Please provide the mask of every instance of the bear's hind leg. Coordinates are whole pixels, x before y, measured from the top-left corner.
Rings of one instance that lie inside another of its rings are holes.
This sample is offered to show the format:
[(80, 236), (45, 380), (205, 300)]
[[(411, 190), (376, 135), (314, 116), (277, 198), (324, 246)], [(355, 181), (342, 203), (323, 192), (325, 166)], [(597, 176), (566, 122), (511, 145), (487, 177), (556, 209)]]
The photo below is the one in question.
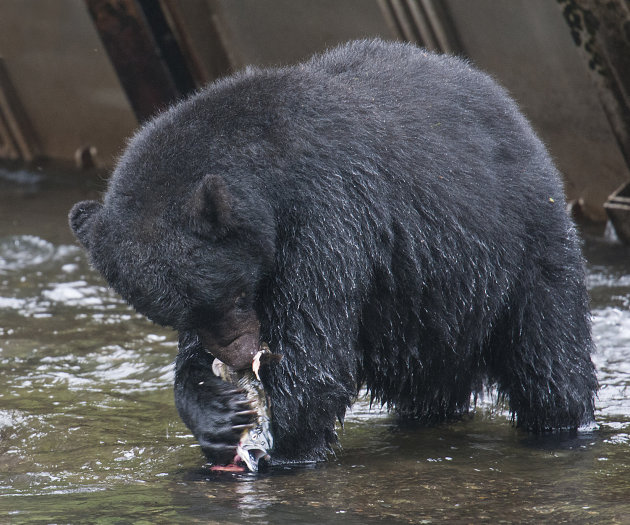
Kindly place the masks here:
[(590, 357), (593, 346), (590, 330), (590, 316), (586, 291), (581, 281), (574, 276), (564, 274), (566, 279), (541, 280), (525, 294), (521, 295), (502, 324), (497, 327), (497, 336), (492, 345), (489, 366), (490, 381), (497, 385), (500, 395), (507, 398), (517, 425), (529, 431), (542, 432), (555, 429), (576, 428), (593, 420), (594, 400), (597, 384), (594, 366)]

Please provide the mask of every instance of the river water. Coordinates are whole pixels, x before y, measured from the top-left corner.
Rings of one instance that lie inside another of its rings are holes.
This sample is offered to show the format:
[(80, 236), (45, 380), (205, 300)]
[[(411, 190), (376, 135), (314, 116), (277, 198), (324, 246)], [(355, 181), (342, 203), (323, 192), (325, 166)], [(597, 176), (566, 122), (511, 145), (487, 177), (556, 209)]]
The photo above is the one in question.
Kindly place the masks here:
[(106, 185), (104, 177), (52, 169), (23, 171), (0, 169), (0, 523), (332, 523), (364, 524), (377, 523), (630, 523), (630, 250), (604, 240), (598, 230), (584, 233), (597, 351), (594, 356), (600, 382), (596, 424), (577, 433), (533, 437), (513, 428), (504, 409), (496, 406), (491, 394), (477, 404), (474, 415), (454, 423), (431, 428), (399, 427), (394, 418), (359, 400), (340, 431), (342, 448), (327, 463), (273, 471), (263, 475), (214, 473), (205, 468), (200, 450), (175, 411), (172, 394), (173, 364), (176, 353), (176, 334), (153, 325), (127, 307), (90, 268), (67, 228), (66, 215), (75, 200), (98, 197)]

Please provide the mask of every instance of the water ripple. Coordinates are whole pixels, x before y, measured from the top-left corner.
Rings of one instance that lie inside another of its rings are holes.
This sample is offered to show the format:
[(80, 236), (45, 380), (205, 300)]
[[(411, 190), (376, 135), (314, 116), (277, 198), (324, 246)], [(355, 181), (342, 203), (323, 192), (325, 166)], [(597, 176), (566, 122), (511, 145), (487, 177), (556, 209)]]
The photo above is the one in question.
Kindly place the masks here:
[(0, 239), (0, 273), (11, 271), (21, 271), (26, 268), (39, 265), (53, 258), (55, 251), (53, 244), (36, 236), (30, 235), (23, 235), (21, 236), (11, 236)]

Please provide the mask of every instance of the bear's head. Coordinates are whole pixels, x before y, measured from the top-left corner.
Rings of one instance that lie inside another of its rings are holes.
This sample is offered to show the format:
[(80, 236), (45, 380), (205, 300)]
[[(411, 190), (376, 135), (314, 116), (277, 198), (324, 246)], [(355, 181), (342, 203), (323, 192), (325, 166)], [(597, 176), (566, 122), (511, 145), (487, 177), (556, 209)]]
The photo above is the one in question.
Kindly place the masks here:
[(70, 227), (88, 253), (91, 263), (104, 277), (111, 287), (139, 312), (158, 324), (184, 331), (196, 331), (207, 351), (236, 369), (250, 367), (252, 357), (259, 349), (259, 319), (257, 313), (257, 295), (265, 276), (269, 274), (274, 258), (274, 227), (270, 212), (238, 183), (220, 175), (203, 173), (200, 165), (182, 158), (170, 165), (142, 152), (142, 142), (123, 157), (112, 177), (103, 202), (85, 201), (75, 204), (69, 215)]

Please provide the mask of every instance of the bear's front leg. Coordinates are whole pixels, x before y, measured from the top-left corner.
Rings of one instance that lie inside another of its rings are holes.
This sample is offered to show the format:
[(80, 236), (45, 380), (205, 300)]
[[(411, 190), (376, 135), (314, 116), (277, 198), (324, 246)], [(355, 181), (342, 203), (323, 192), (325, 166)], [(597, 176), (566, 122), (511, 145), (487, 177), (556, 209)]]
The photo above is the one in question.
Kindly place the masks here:
[(244, 430), (255, 425), (256, 413), (252, 408), (241, 390), (215, 376), (212, 369), (213, 357), (204, 350), (197, 335), (191, 332), (180, 333), (175, 376), (175, 403), (180, 416), (198, 441), (209, 462), (221, 465), (231, 463), (236, 455), (236, 448)]

